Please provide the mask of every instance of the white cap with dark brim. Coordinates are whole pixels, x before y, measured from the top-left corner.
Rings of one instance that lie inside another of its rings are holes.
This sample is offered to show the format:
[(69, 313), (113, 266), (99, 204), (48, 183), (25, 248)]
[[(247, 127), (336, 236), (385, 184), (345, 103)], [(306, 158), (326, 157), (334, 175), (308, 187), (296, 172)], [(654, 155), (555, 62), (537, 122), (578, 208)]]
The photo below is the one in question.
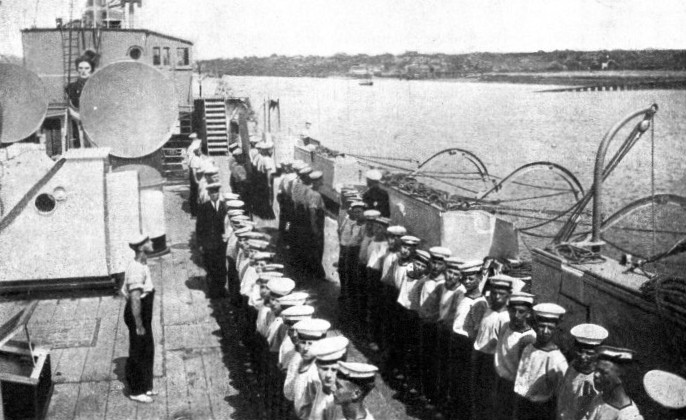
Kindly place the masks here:
[(310, 352), (316, 357), (317, 361), (324, 362), (334, 362), (343, 358), (346, 353), (349, 341), (345, 336), (336, 336), (323, 339), (313, 344), (310, 349)]
[(588, 324), (580, 324), (574, 327), (569, 331), (576, 341), (582, 344), (590, 346), (599, 346), (608, 337), (609, 333), (605, 328), (599, 325), (587, 323)]

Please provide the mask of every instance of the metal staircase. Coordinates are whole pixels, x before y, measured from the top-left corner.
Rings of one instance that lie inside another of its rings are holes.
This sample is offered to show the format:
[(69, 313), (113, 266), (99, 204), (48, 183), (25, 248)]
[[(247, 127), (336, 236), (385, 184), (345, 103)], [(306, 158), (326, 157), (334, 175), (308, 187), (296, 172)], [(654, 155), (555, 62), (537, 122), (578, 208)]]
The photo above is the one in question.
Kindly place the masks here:
[(209, 155), (226, 155), (228, 151), (228, 128), (224, 98), (220, 97), (214, 98), (202, 98), (204, 115), (203, 116), (204, 135), (207, 142), (207, 151)]
[(191, 141), (188, 136), (192, 133), (192, 115), (190, 110), (181, 110), (177, 122), (177, 126), (172, 136), (165, 144), (162, 149), (162, 160), (163, 176), (166, 178), (186, 178), (186, 164), (187, 160), (186, 151), (190, 145)]

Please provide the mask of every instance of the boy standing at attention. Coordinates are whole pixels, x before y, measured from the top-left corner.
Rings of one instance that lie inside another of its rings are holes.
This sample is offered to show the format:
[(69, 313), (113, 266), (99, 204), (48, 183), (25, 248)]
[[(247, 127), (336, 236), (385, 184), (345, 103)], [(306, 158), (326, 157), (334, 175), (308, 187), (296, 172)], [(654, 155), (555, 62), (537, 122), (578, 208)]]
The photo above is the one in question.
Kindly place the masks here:
[(514, 384), (521, 355), (525, 347), (536, 340), (536, 335), (530, 325), (531, 310), (534, 302), (534, 295), (520, 292), (511, 294), (507, 307), (510, 320), (502, 327), (498, 335), (498, 342), (495, 353), (494, 366), (497, 373), (493, 395), (494, 418), (508, 420), (512, 418), (514, 395)]
[(592, 401), (598, 393), (594, 385), (593, 379), (595, 366), (597, 361), (597, 349), (608, 336), (608, 331), (599, 325), (591, 324), (581, 324), (574, 327), (569, 331), (575, 340), (573, 349), (575, 356), (564, 377), (558, 393), (557, 408), (557, 420), (580, 420), (588, 410)]
[(520, 360), (514, 387), (516, 395), (514, 418), (518, 420), (541, 420), (553, 418), (556, 403), (555, 399), (557, 391), (568, 368), (567, 361), (553, 340), (557, 329), (562, 317), (566, 311), (559, 305), (552, 303), (542, 303), (533, 307), (535, 322), (536, 342), (525, 347)]
[(506, 304), (511, 292), (511, 283), (508, 279), (490, 278), (488, 287), (489, 293), (487, 299), (489, 306), (480, 323), (473, 347), (471, 358), (471, 364), (472, 368), (471, 375), (472, 417), (476, 419), (492, 418), (491, 413), (490, 395), (493, 389), (496, 374), (494, 368), (494, 358), (499, 332), (504, 324), (510, 319), (506, 309)]

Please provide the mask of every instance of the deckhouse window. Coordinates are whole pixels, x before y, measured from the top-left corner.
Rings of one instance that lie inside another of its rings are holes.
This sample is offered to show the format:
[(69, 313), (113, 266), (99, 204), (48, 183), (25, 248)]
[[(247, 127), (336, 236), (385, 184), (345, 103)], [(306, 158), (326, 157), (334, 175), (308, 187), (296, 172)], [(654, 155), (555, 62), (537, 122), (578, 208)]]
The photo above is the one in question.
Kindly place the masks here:
[(169, 66), (170, 64), (170, 48), (168, 47), (164, 47), (163, 58), (163, 66)]
[(153, 65), (160, 65), (161, 63), (161, 51), (160, 47), (153, 47)]
[(189, 49), (180, 47), (178, 48), (177, 49), (177, 66), (188, 66), (189, 64)]

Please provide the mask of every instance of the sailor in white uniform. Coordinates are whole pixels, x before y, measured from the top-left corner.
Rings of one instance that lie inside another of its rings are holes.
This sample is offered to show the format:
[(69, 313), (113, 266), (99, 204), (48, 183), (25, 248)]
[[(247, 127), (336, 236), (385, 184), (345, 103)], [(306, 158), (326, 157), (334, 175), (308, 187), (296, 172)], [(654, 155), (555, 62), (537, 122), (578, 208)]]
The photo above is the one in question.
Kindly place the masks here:
[(558, 420), (579, 420), (588, 410), (591, 403), (598, 393), (594, 384), (594, 370), (597, 360), (597, 349), (608, 336), (608, 331), (603, 327), (593, 324), (581, 324), (571, 328), (570, 333), (575, 339), (573, 351), (574, 357), (564, 377), (558, 393), (556, 416)]
[(336, 416), (336, 404), (341, 406), (343, 418), (347, 420), (374, 420), (374, 418), (364, 404), (364, 399), (371, 391), (375, 385), (375, 378), (378, 371), (378, 367), (365, 363), (345, 362), (341, 361), (339, 364), (336, 383), (336, 389), (334, 393), (334, 401), (335, 405), (329, 406), (325, 412), (324, 420), (335, 420), (340, 418)]
[(315, 358), (315, 363), (319, 379), (319, 383), (314, 383), (313, 386), (307, 388), (306, 392), (310, 397), (307, 399), (312, 401), (308, 420), (324, 420), (325, 411), (329, 407), (334, 404), (334, 394), (339, 364), (346, 357), (349, 340), (345, 337), (339, 336), (322, 339), (312, 345), (311, 351)]

